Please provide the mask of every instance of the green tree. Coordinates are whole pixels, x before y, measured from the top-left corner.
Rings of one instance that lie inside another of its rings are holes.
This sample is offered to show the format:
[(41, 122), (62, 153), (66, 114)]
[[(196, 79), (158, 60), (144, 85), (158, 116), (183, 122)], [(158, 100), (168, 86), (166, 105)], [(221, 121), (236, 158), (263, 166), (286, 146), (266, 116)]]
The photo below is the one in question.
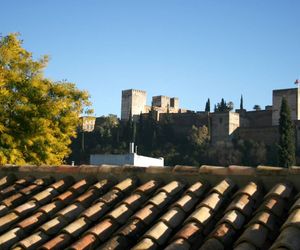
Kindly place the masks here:
[(193, 125), (189, 134), (190, 134), (188, 137), (188, 141), (193, 145), (197, 147), (199, 147), (209, 142), (209, 133), (208, 129), (205, 125), (200, 127)]
[(253, 109), (256, 111), (260, 111), (261, 109), (260, 105), (257, 104), (253, 106)]
[(240, 102), (240, 110), (243, 110), (244, 109), (243, 104), (243, 95), (241, 95)]
[(76, 130), (79, 124), (79, 116), (85, 108), (90, 105), (88, 92), (77, 90), (74, 84), (66, 82), (54, 82), (49, 79), (44, 77), (43, 73), (49, 58), (45, 56), (38, 60), (34, 60), (31, 53), (27, 51), (22, 47), (22, 43), (17, 34), (10, 34), (0, 39), (0, 150), (0, 164), (17, 164), (21, 165), (26, 164), (61, 164), (66, 156), (70, 153), (69, 145), (71, 142), (71, 138), (76, 136)]
[(205, 106), (205, 112), (210, 112), (210, 100), (208, 97), (208, 99)]
[(280, 114), (279, 125), (279, 158), (279, 166), (283, 167), (287, 167), (292, 166), (295, 162), (295, 144), (294, 127), (293, 123), (291, 119), (290, 111), (289, 107), (285, 98), (283, 98), (281, 104)]
[(226, 101), (223, 99), (225, 98), (222, 98), (220, 104), (219, 102), (216, 106), (215, 104), (215, 112), (224, 112), (233, 110), (234, 106), (233, 102), (229, 101), (227, 104)]

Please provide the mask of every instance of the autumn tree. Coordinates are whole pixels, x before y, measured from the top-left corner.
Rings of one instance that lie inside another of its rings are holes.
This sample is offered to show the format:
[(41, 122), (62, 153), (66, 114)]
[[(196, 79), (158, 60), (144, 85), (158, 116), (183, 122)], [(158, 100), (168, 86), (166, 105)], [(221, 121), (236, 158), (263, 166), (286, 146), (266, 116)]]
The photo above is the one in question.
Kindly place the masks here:
[(48, 57), (44, 56), (38, 60), (34, 60), (31, 53), (26, 50), (22, 47), (22, 43), (17, 34), (10, 34), (0, 39), (0, 150), (0, 164), (60, 164), (70, 152), (68, 145), (71, 143), (71, 138), (76, 136), (76, 130), (79, 123), (79, 116), (90, 104), (88, 98), (88, 93), (77, 89), (73, 83), (65, 82), (54, 82), (43, 75), (43, 71), (47, 65)]

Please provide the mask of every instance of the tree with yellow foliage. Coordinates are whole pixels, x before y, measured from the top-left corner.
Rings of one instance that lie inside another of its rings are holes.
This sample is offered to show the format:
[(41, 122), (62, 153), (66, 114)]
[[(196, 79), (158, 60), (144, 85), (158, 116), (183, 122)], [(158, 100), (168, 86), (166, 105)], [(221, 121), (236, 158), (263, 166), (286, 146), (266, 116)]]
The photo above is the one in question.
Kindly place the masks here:
[(66, 82), (54, 82), (44, 77), (43, 73), (49, 58), (45, 56), (38, 60), (34, 60), (31, 53), (27, 51), (22, 47), (22, 43), (17, 34), (10, 34), (0, 39), (0, 164), (16, 164), (20, 165), (29, 164), (61, 164), (66, 156), (70, 153), (69, 146), (71, 142), (71, 138), (76, 136), (76, 130), (79, 123), (79, 115), (90, 106), (89, 97), (88, 92), (80, 90), (76, 88), (75, 84)]

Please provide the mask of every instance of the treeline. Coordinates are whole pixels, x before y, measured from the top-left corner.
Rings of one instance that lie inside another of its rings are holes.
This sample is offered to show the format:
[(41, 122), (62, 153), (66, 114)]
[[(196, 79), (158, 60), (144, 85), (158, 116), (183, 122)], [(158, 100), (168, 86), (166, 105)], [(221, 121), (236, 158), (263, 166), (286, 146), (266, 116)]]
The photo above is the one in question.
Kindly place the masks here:
[(154, 157), (164, 157), (166, 165), (172, 166), (177, 165), (200, 165), (205, 164), (226, 166), (235, 164), (249, 166), (256, 166), (260, 164), (277, 165), (278, 161), (277, 156), (277, 145), (269, 146), (262, 142), (258, 142), (236, 138), (229, 142), (221, 142), (212, 145), (210, 142), (210, 130), (205, 126), (198, 127), (193, 126), (184, 134), (175, 132), (176, 128), (171, 115), (168, 115), (163, 121), (157, 122), (153, 115), (150, 111), (150, 115), (140, 116), (136, 121), (130, 120), (126, 122), (121, 121), (114, 115), (99, 118), (93, 132), (79, 132), (77, 138), (73, 140), (71, 148), (72, 152), (68, 160), (68, 164), (75, 160), (75, 164), (88, 163), (90, 154), (96, 153), (103, 154), (119, 154), (128, 153), (129, 143), (134, 141), (138, 148), (138, 154)]

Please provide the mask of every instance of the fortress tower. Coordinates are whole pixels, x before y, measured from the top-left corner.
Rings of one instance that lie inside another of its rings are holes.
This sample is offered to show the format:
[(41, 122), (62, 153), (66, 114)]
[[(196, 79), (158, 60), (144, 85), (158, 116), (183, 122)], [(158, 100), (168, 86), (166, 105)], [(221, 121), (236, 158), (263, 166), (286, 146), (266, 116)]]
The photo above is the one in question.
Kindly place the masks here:
[(272, 125), (274, 126), (279, 125), (279, 121), (281, 104), (282, 98), (285, 97), (290, 108), (291, 113), (291, 117), (293, 121), (300, 120), (300, 102), (299, 98), (300, 90), (299, 88), (290, 88), (292, 89), (287, 89), (273, 90), (273, 96), (272, 117)]
[(128, 120), (130, 116), (139, 115), (144, 112), (146, 104), (147, 95), (146, 91), (130, 89), (128, 90), (123, 90), (122, 93), (121, 113), (121, 120)]

